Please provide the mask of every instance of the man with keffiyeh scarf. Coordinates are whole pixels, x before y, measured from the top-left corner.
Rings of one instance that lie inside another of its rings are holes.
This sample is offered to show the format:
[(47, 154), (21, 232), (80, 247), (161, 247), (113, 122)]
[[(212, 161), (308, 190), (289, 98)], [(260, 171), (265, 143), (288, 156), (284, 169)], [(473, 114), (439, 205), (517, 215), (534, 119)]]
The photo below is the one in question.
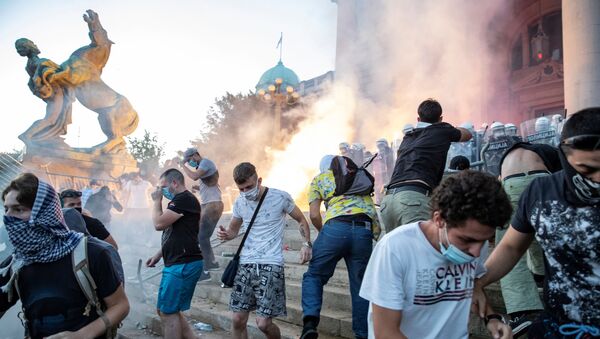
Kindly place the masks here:
[(2, 194), (5, 210), (4, 223), (14, 250), (13, 254), (0, 264), (0, 317), (21, 298), (27, 336), (33, 338), (93, 338), (101, 336), (110, 328), (122, 321), (129, 312), (129, 303), (123, 289), (122, 281), (112, 263), (108, 250), (88, 241), (87, 253), (90, 272), (97, 286), (96, 292), (104, 307), (104, 316), (99, 317), (94, 310), (90, 311), (87, 299), (83, 293), (75, 276), (70, 255), (85, 235), (69, 230), (65, 224), (58, 196), (54, 188), (30, 173), (24, 173), (11, 182)]

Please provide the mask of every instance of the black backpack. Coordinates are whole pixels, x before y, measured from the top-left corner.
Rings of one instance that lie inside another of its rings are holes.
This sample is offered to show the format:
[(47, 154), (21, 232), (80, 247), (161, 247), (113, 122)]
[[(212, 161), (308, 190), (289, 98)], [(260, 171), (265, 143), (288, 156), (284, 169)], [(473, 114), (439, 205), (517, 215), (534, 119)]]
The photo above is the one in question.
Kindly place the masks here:
[(347, 195), (371, 195), (374, 191), (374, 178), (366, 169), (377, 155), (376, 154), (359, 168), (350, 158), (343, 156), (337, 156), (332, 160), (330, 168), (334, 174), (336, 186), (334, 196)]

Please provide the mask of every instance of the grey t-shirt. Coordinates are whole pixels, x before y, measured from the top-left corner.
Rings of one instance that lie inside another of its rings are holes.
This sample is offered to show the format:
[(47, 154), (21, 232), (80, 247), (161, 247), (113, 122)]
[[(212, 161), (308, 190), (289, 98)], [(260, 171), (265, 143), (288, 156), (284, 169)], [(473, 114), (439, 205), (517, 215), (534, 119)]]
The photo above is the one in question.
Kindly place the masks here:
[(217, 169), (215, 163), (210, 160), (206, 158), (203, 158), (200, 162), (198, 166), (198, 169), (205, 171), (205, 174), (201, 176), (201, 179), (207, 178), (216, 173)]
[[(199, 180), (199, 193), (201, 206), (202, 205), (212, 202), (222, 201), (220, 188), (218, 184), (211, 186), (204, 184), (202, 180)], [(217, 172), (217, 168), (215, 164), (210, 159), (203, 158), (198, 165), (198, 169), (205, 171), (205, 174), (201, 176), (201, 179), (209, 177)]]

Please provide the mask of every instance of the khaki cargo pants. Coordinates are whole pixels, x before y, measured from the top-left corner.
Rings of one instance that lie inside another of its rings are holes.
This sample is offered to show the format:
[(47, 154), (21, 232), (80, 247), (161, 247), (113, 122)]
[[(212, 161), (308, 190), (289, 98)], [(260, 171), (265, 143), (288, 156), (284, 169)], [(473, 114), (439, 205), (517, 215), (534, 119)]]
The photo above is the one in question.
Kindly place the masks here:
[[(500, 281), (501, 288), (507, 311), (509, 313), (532, 310), (542, 310), (543, 306), (539, 294), (532, 272), (540, 275), (544, 275), (543, 253), (541, 248), (535, 238), (524, 256), (523, 255), (511, 271), (504, 277)], [(522, 193), (535, 178), (548, 175), (545, 172), (517, 177), (510, 178), (503, 181), (503, 186), (510, 199), (515, 213), (518, 207), (518, 202)], [(496, 244), (500, 243), (501, 239), (507, 231), (507, 227), (496, 231)]]
[(427, 196), (421, 193), (413, 191), (402, 191), (392, 194), (388, 194), (384, 197), (380, 206), (380, 211), (386, 232), (387, 234), (397, 227), (419, 221), (427, 220), (431, 218), (430, 198)]

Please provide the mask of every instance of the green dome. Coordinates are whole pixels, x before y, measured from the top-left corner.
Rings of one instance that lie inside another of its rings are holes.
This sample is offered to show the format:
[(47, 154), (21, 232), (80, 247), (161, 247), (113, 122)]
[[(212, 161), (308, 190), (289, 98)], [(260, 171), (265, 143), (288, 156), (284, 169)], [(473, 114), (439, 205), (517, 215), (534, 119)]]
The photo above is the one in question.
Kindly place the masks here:
[(298, 77), (294, 71), (284, 66), (280, 60), (276, 66), (266, 71), (261, 77), (256, 87), (257, 92), (261, 89), (268, 91), (268, 86), (275, 83), (276, 78), (281, 78), (283, 82), (280, 88), (282, 92), (286, 90), (287, 86), (290, 86), (294, 88), (294, 90), (298, 90), (298, 86), (300, 81)]

